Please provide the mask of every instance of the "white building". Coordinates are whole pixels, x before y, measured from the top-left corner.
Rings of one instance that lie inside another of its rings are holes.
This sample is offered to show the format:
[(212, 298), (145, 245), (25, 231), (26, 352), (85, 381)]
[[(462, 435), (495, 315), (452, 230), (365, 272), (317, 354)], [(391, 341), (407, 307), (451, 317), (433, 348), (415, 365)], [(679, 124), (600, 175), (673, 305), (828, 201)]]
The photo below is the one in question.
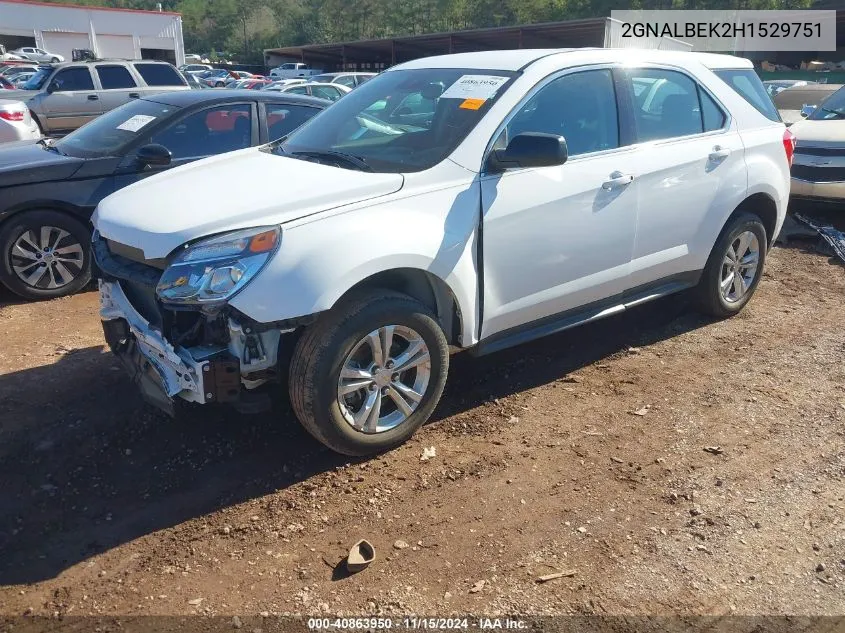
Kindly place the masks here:
[(101, 58), (162, 59), (179, 66), (184, 63), (184, 48), (181, 15), (177, 13), (67, 5), (25, 0), (0, 0), (0, 41), (9, 51), (26, 46), (34, 46), (64, 56), (67, 61), (71, 60), (73, 49), (91, 49)]

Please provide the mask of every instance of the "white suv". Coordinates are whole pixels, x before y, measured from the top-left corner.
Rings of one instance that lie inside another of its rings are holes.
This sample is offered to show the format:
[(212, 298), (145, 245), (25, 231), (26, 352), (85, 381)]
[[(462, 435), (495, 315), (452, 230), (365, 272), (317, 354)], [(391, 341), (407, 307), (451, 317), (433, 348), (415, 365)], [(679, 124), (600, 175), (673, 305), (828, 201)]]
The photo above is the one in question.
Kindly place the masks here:
[[(748, 61), (727, 56), (655, 51), (583, 49), (488, 52), (425, 58), (394, 67), (361, 86), (289, 136), (267, 146), (214, 157), (146, 179), (103, 200), (95, 215), (95, 251), (101, 272), (101, 313), (107, 340), (148, 398), (171, 413), (185, 403), (231, 403), (243, 410), (260, 410), (286, 383), (295, 414), (311, 434), (336, 451), (354, 456), (385, 450), (406, 440), (431, 416), (446, 382), (450, 349), (471, 349), (481, 355), (590, 321), (667, 294), (691, 288), (702, 310), (719, 317), (734, 315), (749, 301), (760, 279), (767, 251), (780, 229), (788, 199), (793, 142)], [(217, 188), (208, 183), (245, 181), (278, 182), (280, 187)]]

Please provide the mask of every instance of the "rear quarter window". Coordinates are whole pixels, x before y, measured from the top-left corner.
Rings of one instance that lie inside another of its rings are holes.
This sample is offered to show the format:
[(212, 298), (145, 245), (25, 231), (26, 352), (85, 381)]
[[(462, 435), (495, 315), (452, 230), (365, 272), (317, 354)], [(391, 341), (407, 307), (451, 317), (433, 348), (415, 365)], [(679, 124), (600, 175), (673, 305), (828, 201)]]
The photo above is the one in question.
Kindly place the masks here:
[(754, 70), (750, 69), (725, 69), (712, 71), (756, 109), (767, 118), (772, 121), (778, 122), (782, 120), (778, 111), (759, 77)]
[(135, 63), (135, 68), (148, 86), (184, 86), (187, 84), (178, 73), (175, 68), (167, 64), (161, 63), (157, 64), (147, 63)]

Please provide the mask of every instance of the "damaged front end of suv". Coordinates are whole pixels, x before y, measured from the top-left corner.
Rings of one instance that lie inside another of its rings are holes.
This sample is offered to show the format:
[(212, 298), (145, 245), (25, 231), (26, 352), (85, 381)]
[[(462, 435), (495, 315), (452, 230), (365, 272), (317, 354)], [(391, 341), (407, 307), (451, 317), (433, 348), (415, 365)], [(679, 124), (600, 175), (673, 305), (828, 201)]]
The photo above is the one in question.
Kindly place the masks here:
[(270, 405), (269, 393), (261, 386), (278, 380), (279, 355), (283, 335), (293, 333), (299, 324), (257, 323), (229, 305), (229, 301), (260, 272), (278, 249), (282, 239), (282, 230), (277, 226), (227, 232), (183, 246), (164, 260), (146, 260), (138, 249), (94, 235), (93, 250), (100, 272), (101, 315), (106, 340), (112, 351), (120, 358), (147, 401), (175, 417), (183, 401), (198, 403), (228, 403), (245, 412), (263, 410)]

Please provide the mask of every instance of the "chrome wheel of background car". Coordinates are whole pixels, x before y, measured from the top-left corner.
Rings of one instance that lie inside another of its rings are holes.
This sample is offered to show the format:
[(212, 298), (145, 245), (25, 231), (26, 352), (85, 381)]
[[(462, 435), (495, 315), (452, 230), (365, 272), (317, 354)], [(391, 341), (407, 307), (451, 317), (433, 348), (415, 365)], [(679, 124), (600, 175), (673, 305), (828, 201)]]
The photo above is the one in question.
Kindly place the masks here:
[(735, 238), (728, 247), (722, 264), (720, 280), (720, 289), (725, 302), (734, 303), (741, 300), (749, 290), (756, 276), (760, 259), (760, 248), (757, 236), (752, 231), (744, 231)]
[(429, 350), (420, 334), (408, 327), (396, 325), (388, 325), (373, 331), (356, 344), (344, 361), (338, 382), (338, 403), (344, 419), (356, 430), (369, 434), (385, 432), (403, 423), (418, 407), (428, 387), (431, 373), (431, 363)]
[(27, 229), (14, 243), (10, 252), (12, 268), (21, 281), (31, 287), (41, 289), (56, 289), (66, 285), (73, 281), (83, 269), (84, 261), (83, 247), (68, 231), (52, 226), (42, 226), (39, 231)]

